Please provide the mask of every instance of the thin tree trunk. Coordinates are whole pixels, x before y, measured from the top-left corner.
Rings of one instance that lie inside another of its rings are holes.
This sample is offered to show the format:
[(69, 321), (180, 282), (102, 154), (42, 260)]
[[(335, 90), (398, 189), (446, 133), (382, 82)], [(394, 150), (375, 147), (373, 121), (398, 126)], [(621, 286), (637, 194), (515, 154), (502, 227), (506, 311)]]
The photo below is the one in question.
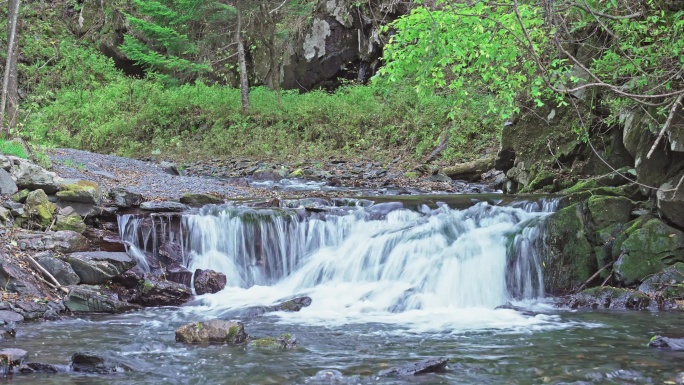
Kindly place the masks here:
[(248, 114), (250, 109), (249, 102), (249, 87), (244, 46), (241, 37), (241, 30), (242, 16), (240, 7), (237, 7), (237, 25), (235, 37), (238, 45), (238, 57), (240, 77), (240, 84), (242, 108), (243, 114)]
[[(7, 59), (5, 64), (5, 68), (3, 81), (2, 92), (0, 99), (0, 123), (2, 126), (3, 135), (7, 138), (9, 135), (9, 130), (10, 124), (6, 124), (6, 119), (5, 115), (7, 110), (8, 100), (8, 94), (10, 91), (10, 83), (14, 82), (14, 86), (16, 89), (16, 54), (18, 51), (16, 47), (17, 36), (16, 35), (17, 23), (20, 4), (20, 0), (9, 0), (8, 5), (8, 38)], [(12, 104), (11, 99), (9, 104)]]

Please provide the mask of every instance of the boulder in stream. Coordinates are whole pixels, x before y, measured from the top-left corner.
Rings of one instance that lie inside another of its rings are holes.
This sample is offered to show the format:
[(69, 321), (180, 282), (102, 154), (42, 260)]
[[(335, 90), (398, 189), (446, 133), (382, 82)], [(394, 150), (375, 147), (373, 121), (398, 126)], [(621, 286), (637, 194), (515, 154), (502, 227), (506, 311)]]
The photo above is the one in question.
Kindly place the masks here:
[(46, 363), (27, 363), (20, 368), (19, 371), (24, 374), (47, 373), (51, 373), (66, 372), (70, 369), (68, 366), (48, 364)]
[(204, 322), (196, 322), (187, 324), (177, 329), (175, 333), (176, 341), (193, 344), (198, 343), (204, 344), (209, 343), (217, 343), (240, 344), (245, 342), (248, 337), (241, 322), (233, 322), (215, 319)]
[(141, 305), (150, 307), (163, 306), (179, 306), (186, 302), (192, 298), (192, 293), (190, 288), (184, 285), (174, 282), (161, 280), (153, 276), (147, 276), (140, 284), (140, 289), (138, 295), (130, 301)]
[(657, 335), (652, 338), (649, 342), (648, 346), (651, 347), (667, 349), (679, 351), (684, 351), (684, 338), (675, 338), (665, 337)]
[(448, 368), (448, 358), (431, 358), (420, 361), (380, 371), (377, 375), (384, 376), (390, 375), (409, 376), (430, 373), (440, 373), (445, 372)]
[(305, 296), (291, 299), (271, 306), (255, 306), (240, 310), (233, 314), (235, 316), (252, 317), (261, 315), (266, 313), (280, 311), (293, 312), (297, 312), (311, 304), (312, 300), (310, 297)]
[(109, 358), (103, 357), (90, 352), (77, 352), (72, 357), (71, 367), (74, 372), (80, 372), (104, 374), (116, 373), (120, 373), (133, 370), (129, 366)]
[(197, 269), (194, 274), (195, 277), (194, 282), (194, 287), (197, 294), (200, 295), (210, 293), (216, 293), (224, 289), (226, 285), (226, 277), (224, 274), (210, 270)]
[(64, 300), (64, 304), (66, 308), (73, 312), (93, 312), (118, 313), (130, 310), (135, 310), (140, 308), (140, 306), (121, 301), (102, 294), (93, 288), (89, 288), (84, 286), (73, 286)]
[(617, 309), (640, 310), (648, 308), (651, 302), (649, 296), (643, 293), (634, 290), (610, 287), (597, 287), (595, 288), (587, 289), (571, 297), (567, 304), (574, 309), (578, 308), (607, 309)]
[(259, 348), (274, 350), (290, 350), (295, 348), (298, 346), (297, 339), (293, 335), (289, 334), (283, 334), (279, 337), (267, 337), (256, 339), (250, 340), (248, 346), (252, 347)]

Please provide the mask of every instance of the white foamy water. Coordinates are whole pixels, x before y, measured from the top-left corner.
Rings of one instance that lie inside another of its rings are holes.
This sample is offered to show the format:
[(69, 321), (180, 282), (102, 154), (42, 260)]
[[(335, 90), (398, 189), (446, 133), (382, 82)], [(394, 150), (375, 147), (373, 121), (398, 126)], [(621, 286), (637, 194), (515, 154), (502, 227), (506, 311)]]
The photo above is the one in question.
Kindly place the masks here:
[(555, 316), (524, 316), (512, 310), (494, 308), (516, 299), (536, 300), (544, 296), (539, 246), (543, 236), (540, 224), (555, 206), (551, 201), (505, 207), (479, 203), (466, 210), (456, 210), (443, 205), (433, 211), (425, 206), (418, 211), (409, 210), (396, 203), (351, 208), (330, 214), (305, 215), (303, 209), (261, 210), (209, 206), (196, 215), (185, 215), (179, 233), (165, 237), (179, 239), (185, 251), (185, 262), (191, 271), (197, 268), (219, 271), (228, 276), (228, 287), (219, 293), (198, 297), (203, 305), (192, 310), (215, 316), (229, 316), (232, 310), (275, 304), (283, 299), (307, 295), (312, 298), (312, 304), (296, 313), (276, 312), (282, 322), (327, 325), (374, 322), (399, 325), (414, 332), (540, 327), (559, 323)]

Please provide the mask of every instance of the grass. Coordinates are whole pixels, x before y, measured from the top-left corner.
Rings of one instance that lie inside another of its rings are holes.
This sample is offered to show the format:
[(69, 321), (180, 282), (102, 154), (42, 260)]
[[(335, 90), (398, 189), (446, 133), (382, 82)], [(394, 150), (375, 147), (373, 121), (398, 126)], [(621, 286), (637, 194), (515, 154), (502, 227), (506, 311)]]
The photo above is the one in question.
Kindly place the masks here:
[(24, 148), (19, 142), (15, 141), (8, 141), (0, 138), (0, 153), (7, 155), (11, 155), (25, 159), (29, 158), (28, 157)]

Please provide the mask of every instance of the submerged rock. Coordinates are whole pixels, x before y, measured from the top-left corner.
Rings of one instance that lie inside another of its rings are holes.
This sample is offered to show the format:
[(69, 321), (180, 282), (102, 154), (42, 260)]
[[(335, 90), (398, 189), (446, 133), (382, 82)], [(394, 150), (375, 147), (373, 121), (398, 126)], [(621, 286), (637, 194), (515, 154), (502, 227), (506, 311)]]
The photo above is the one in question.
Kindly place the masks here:
[(80, 278), (82, 284), (102, 284), (121, 274), (135, 265), (135, 263), (126, 253), (120, 252), (111, 252), (96, 251), (92, 252), (79, 252), (70, 254), (66, 256), (66, 260)]
[(197, 294), (200, 295), (210, 293), (216, 293), (224, 289), (226, 285), (226, 277), (224, 274), (210, 270), (205, 270), (197, 269), (194, 274), (195, 277), (194, 282), (194, 287)]
[(377, 375), (384, 376), (390, 375), (409, 376), (430, 373), (441, 373), (446, 371), (448, 367), (447, 365), (449, 360), (446, 358), (432, 358), (409, 364), (380, 371)]
[(115, 373), (120, 373), (133, 370), (132, 368), (124, 364), (111, 359), (107, 358), (88, 352), (77, 352), (72, 357), (71, 367), (74, 372), (80, 372), (104, 374)]
[(654, 336), (649, 342), (648, 346), (650, 347), (661, 348), (680, 351), (684, 350), (684, 338), (672, 338), (660, 336)]
[(47, 373), (51, 373), (66, 372), (70, 369), (68, 366), (48, 364), (44, 363), (28, 363), (22, 366), (19, 371), (24, 374)]
[(275, 350), (289, 350), (294, 348), (298, 345), (297, 340), (293, 335), (289, 334), (283, 334), (279, 337), (268, 337), (250, 340), (249, 345), (251, 347), (261, 348)]
[(189, 323), (177, 329), (175, 333), (176, 341), (193, 344), (194, 343), (218, 343), (239, 344), (245, 342), (248, 336), (244, 329), (243, 323), (237, 322), (233, 322), (215, 319), (210, 321)]
[(650, 299), (648, 295), (634, 290), (609, 287), (598, 287), (585, 290), (571, 297), (567, 305), (572, 308), (589, 308), (596, 309), (600, 308), (611, 309), (625, 309), (640, 310), (648, 308), (650, 304)]

